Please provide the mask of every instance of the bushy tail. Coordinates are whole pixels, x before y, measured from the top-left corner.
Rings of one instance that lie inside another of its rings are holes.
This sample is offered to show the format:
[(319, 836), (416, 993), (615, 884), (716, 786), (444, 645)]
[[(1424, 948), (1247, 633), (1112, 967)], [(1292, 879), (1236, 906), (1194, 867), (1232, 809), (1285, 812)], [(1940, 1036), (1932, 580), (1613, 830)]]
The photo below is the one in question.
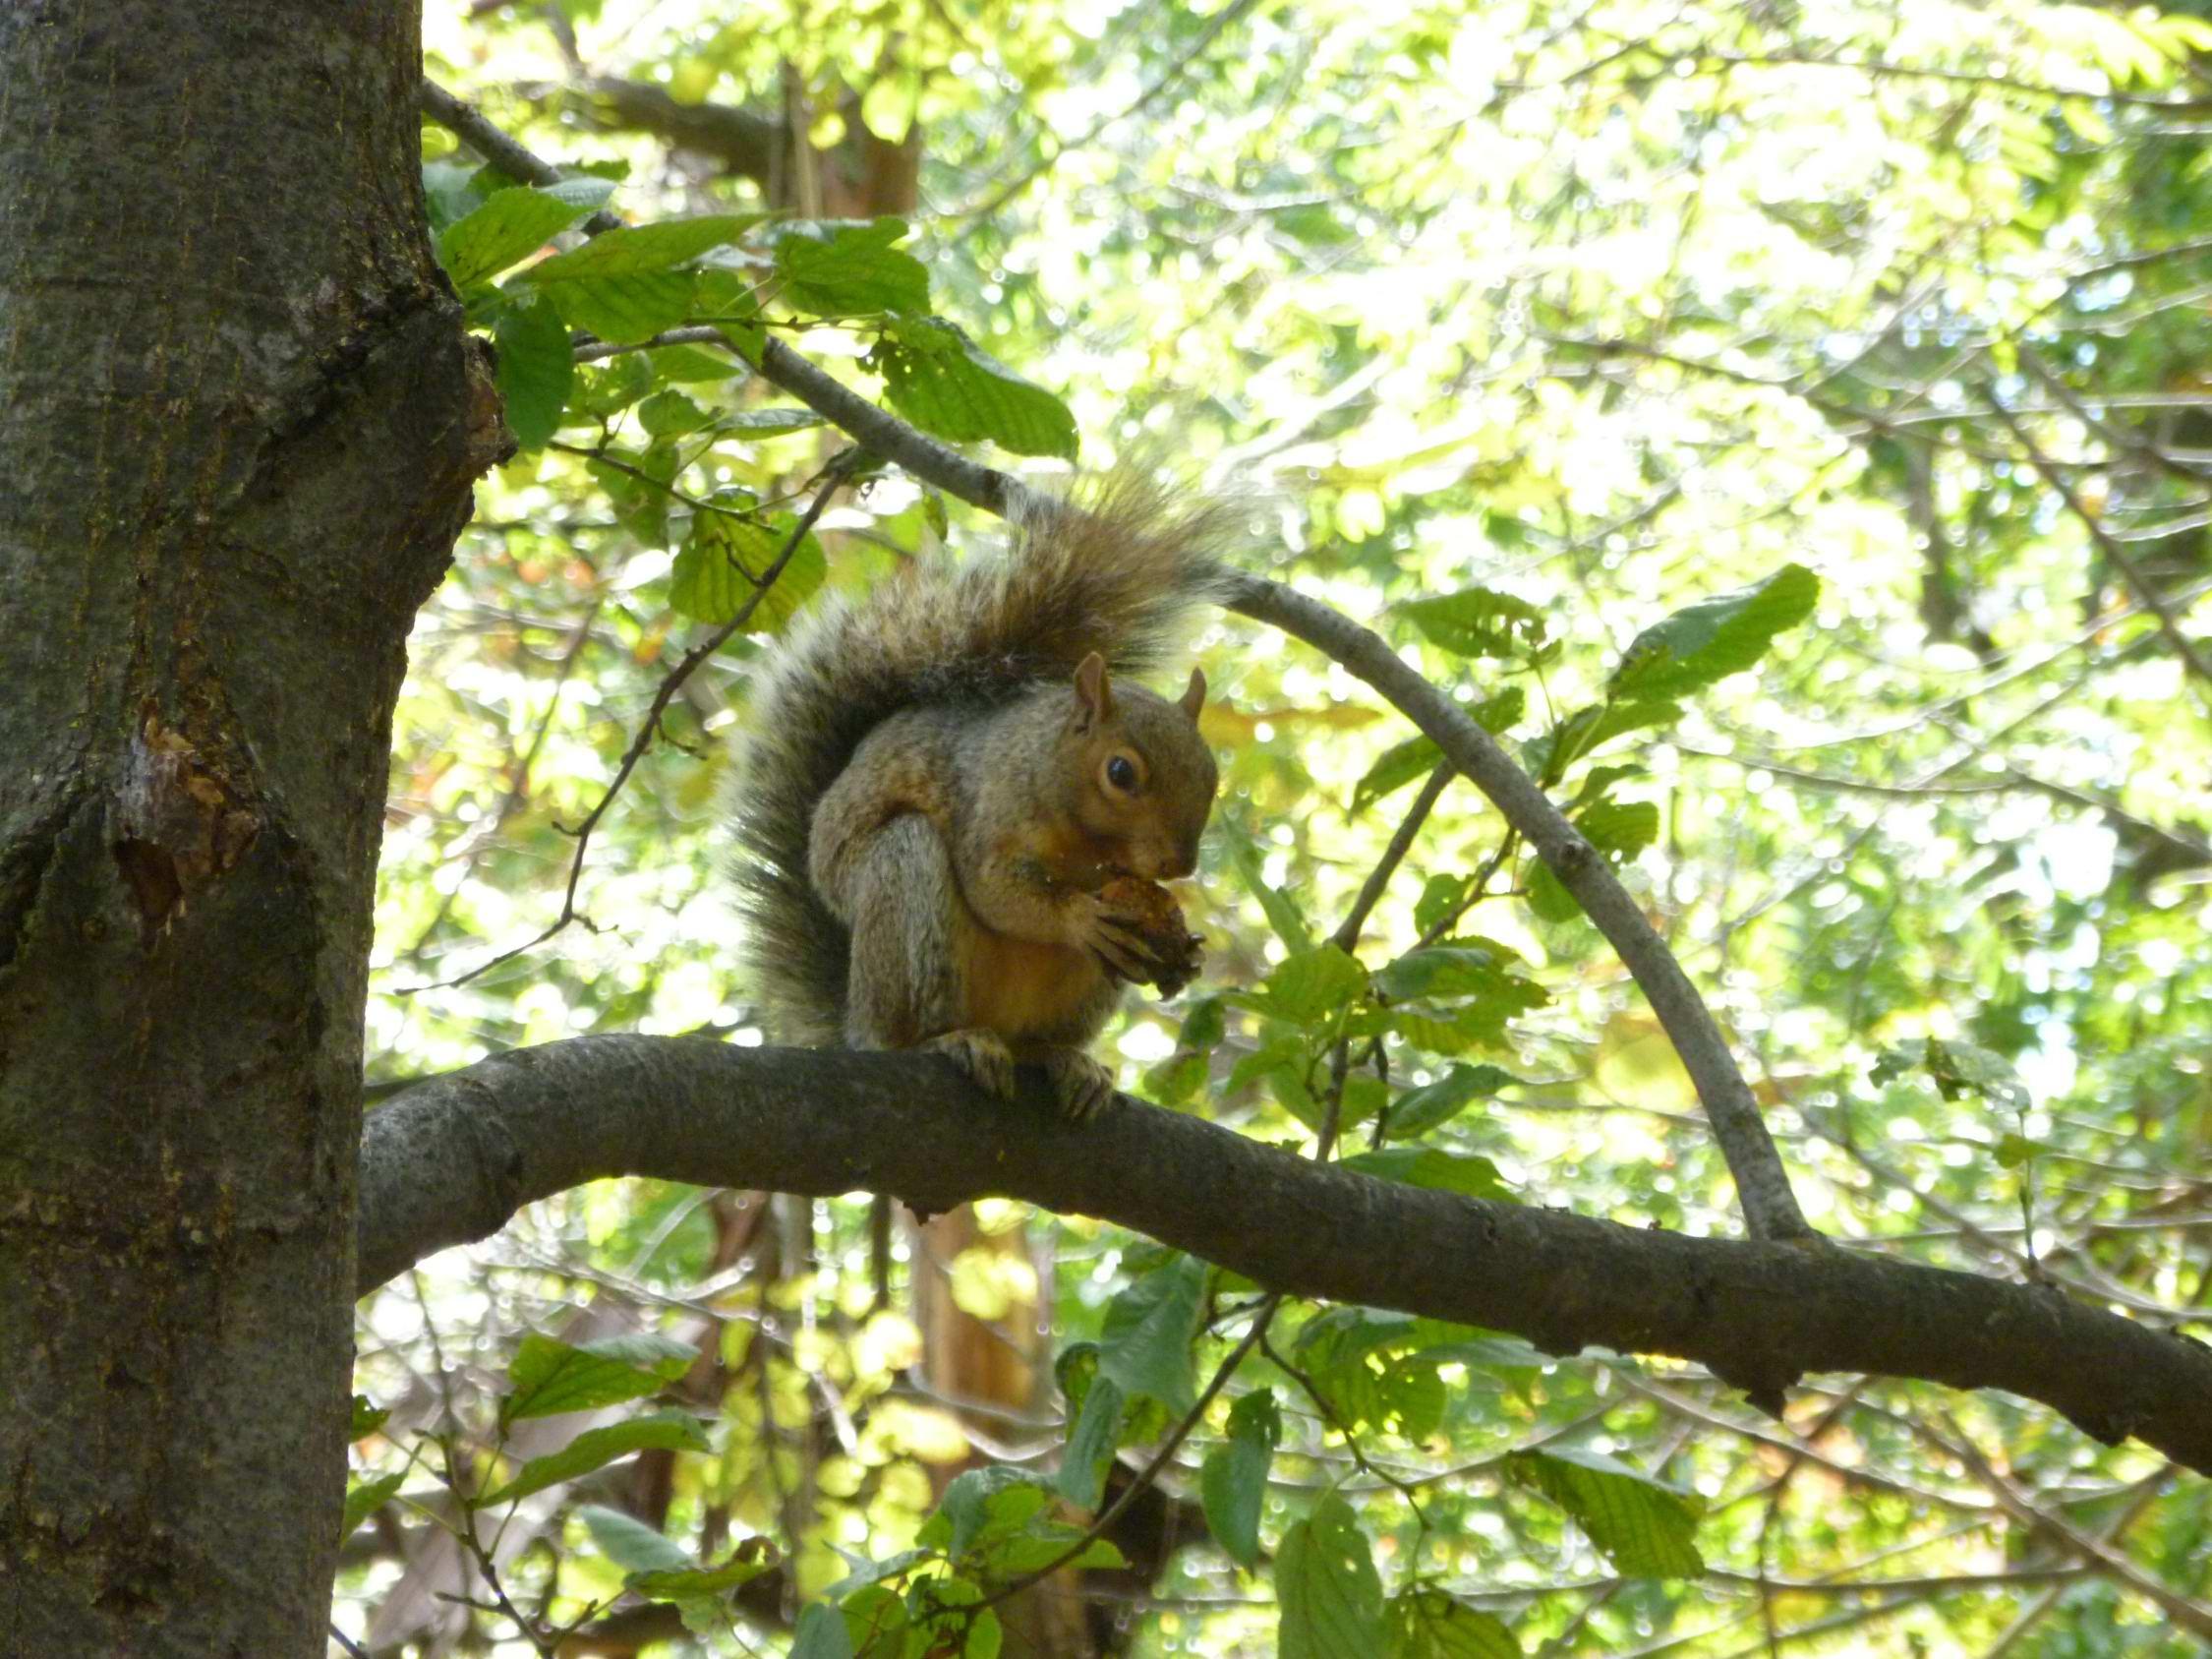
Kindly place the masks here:
[(1140, 674), (1155, 668), (1195, 606), (1218, 597), (1222, 571), (1214, 556), (1236, 514), (1220, 504), (1193, 504), (1139, 476), (1117, 472), (1071, 500), (1024, 498), (1010, 550), (960, 562), (945, 557), (912, 563), (857, 601), (831, 600), (801, 626), (755, 686), (738, 771), (735, 824), (748, 935), (745, 952), (774, 1039), (821, 1045), (841, 1041), (850, 940), (807, 880), (807, 842), (812, 809), (871, 729), (902, 709), (927, 703), (993, 704), (1043, 682), (1064, 681), (1095, 649), (1116, 673)]

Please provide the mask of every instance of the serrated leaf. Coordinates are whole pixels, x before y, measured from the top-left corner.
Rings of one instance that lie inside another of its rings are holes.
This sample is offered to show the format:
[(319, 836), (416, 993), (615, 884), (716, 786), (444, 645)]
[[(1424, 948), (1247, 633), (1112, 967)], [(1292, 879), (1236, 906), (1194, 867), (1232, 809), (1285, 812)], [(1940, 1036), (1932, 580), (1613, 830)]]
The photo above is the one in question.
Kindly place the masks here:
[(1540, 653), (1547, 642), (1547, 624), (1543, 612), (1531, 602), (1484, 587), (1476, 587), (1402, 604), (1395, 608), (1430, 642), (1454, 654), (1478, 658), (1528, 659)]
[(1704, 1573), (1704, 1564), (1694, 1542), (1698, 1513), (1683, 1497), (1615, 1459), (1586, 1451), (1563, 1451), (1516, 1453), (1507, 1459), (1507, 1473), (1520, 1484), (1541, 1492), (1576, 1519), (1593, 1544), (1626, 1577), (1695, 1577)]
[(1288, 956), (1268, 976), (1254, 1001), (1268, 1016), (1307, 1026), (1342, 1008), (1365, 991), (1368, 978), (1356, 960), (1333, 943)]
[(1421, 1586), (1391, 1598), (1387, 1611), (1391, 1637), (1390, 1659), (1524, 1659), (1523, 1650), (1509, 1629), (1492, 1615), (1474, 1609), (1439, 1589)]
[(908, 232), (905, 221), (886, 216), (867, 224), (838, 226), (830, 231), (797, 225), (776, 243), (775, 258), (784, 281), (782, 297), (797, 311), (819, 317), (847, 317), (886, 313), (926, 313), (929, 306), (929, 277), (926, 267), (910, 254), (892, 246)]
[(1476, 1099), (1493, 1096), (1499, 1090), (1517, 1084), (1520, 1080), (1497, 1066), (1455, 1064), (1439, 1079), (1409, 1092), (1392, 1104), (1387, 1118), (1388, 1138), (1394, 1141), (1414, 1140), (1449, 1121)]
[(670, 1409), (581, 1433), (561, 1450), (527, 1460), (513, 1480), (481, 1500), (487, 1506), (505, 1504), (592, 1471), (621, 1456), (644, 1449), (681, 1450), (705, 1452), (710, 1447), (703, 1423), (688, 1412)]
[(554, 307), (538, 298), (502, 307), (494, 326), (497, 377), (508, 425), (522, 449), (542, 447), (559, 427), (577, 374), (567, 326)]
[(387, 1474), (368, 1481), (349, 1484), (344, 1503), (339, 1538), (341, 1542), (350, 1536), (374, 1512), (396, 1494), (404, 1479), (404, 1474)]
[(670, 271), (712, 249), (737, 240), (746, 230), (766, 219), (766, 214), (723, 214), (674, 219), (640, 226), (616, 228), (530, 268), (528, 279), (542, 287), (581, 279)]
[(1287, 1529), (1276, 1557), (1275, 1584), (1280, 1613), (1278, 1651), (1280, 1659), (1374, 1659), (1384, 1646), (1381, 1586), (1368, 1542), (1347, 1501), (1333, 1492), (1319, 1502), (1310, 1516)]
[(825, 552), (809, 531), (764, 592), (760, 586), (784, 549), (797, 520), (790, 514), (777, 514), (765, 524), (717, 512), (695, 514), (691, 533), (674, 561), (669, 601), (679, 614), (718, 627), (732, 621), (756, 594), (760, 596), (745, 623), (749, 633), (777, 633), (821, 586), (829, 570)]
[(575, 1346), (534, 1333), (525, 1335), (507, 1372), (511, 1388), (498, 1413), (502, 1423), (611, 1404), (649, 1394), (680, 1378), (698, 1358), (693, 1348), (652, 1333), (620, 1337)]
[[(495, 276), (541, 249), (552, 238), (601, 204), (575, 199), (576, 193), (516, 187), (500, 191), (445, 229), (437, 238), (436, 255), (457, 291), (465, 291)], [(611, 190), (611, 185), (594, 180), (601, 203)]]
[(1214, 1539), (1231, 1558), (1250, 1570), (1257, 1567), (1259, 1556), (1258, 1528), (1271, 1461), (1283, 1434), (1280, 1408), (1271, 1388), (1261, 1388), (1243, 1396), (1230, 1408), (1226, 1442), (1209, 1452), (1202, 1465), (1200, 1483), (1202, 1508)]
[(1490, 1159), (1479, 1155), (1448, 1153), (1434, 1148), (1393, 1147), (1375, 1150), (1341, 1159), (1341, 1167), (1377, 1178), (1487, 1200), (1512, 1202), (1515, 1197)]
[(885, 376), (887, 395), (894, 409), (922, 430), (959, 444), (990, 440), (1013, 453), (1074, 459), (1078, 445), (1075, 419), (1062, 400), (988, 356), (953, 325), (934, 318), (901, 321), (887, 331), (871, 361)]
[(1088, 1388), (1063, 1452), (1057, 1487), (1061, 1495), (1080, 1508), (1096, 1511), (1102, 1502), (1106, 1471), (1118, 1448), (1119, 1432), (1124, 1416), (1125, 1394), (1113, 1378), (1099, 1377)]
[(1126, 1394), (1150, 1396), (1178, 1414), (1191, 1410), (1195, 1397), (1192, 1344), (1199, 1328), (1205, 1284), (1205, 1265), (1180, 1253), (1165, 1266), (1143, 1275), (1118, 1294), (1106, 1310), (1099, 1343), (1101, 1376), (1119, 1384)]
[(1780, 631), (1800, 623), (1811, 614), (1819, 593), (1819, 579), (1808, 569), (1793, 563), (1752, 587), (1707, 599), (1678, 612), (1635, 637), (1608, 683), (1614, 699), (1677, 697), (1753, 667)]

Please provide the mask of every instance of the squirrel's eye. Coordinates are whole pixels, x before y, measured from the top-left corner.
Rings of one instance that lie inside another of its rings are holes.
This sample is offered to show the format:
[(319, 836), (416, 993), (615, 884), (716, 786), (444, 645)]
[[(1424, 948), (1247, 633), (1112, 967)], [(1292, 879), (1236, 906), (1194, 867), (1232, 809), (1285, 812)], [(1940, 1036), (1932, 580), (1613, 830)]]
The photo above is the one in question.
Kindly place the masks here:
[(1118, 790), (1125, 792), (1133, 791), (1136, 786), (1137, 778), (1135, 766), (1127, 756), (1115, 755), (1109, 759), (1105, 770), (1108, 781)]

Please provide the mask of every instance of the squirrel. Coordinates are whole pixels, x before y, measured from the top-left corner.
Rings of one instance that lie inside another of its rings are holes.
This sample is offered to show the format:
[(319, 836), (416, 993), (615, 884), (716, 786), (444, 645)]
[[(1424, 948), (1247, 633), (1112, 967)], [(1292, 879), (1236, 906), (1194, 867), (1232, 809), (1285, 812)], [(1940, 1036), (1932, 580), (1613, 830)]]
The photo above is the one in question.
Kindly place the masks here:
[(1024, 493), (1011, 515), (1017, 534), (1006, 553), (958, 563), (942, 555), (911, 563), (858, 600), (833, 599), (797, 629), (758, 680), (738, 770), (736, 825), (749, 964), (776, 1039), (863, 1049), (919, 1048), (947, 1055), (984, 1089), (1011, 1097), (1017, 1061), (1041, 1065), (1063, 1109), (1080, 1120), (1112, 1096), (1112, 1074), (1084, 1049), (1116, 1009), (1123, 981), (1180, 982), (1192, 970), (1164, 961), (1188, 942), (1169, 895), (1148, 883), (1191, 875), (1219, 776), (1196, 726), (1207, 683), (1195, 668), (1178, 699), (1116, 679), (1158, 667), (1195, 607), (1218, 597), (1225, 577), (1213, 552), (1228, 522), (1222, 506), (1181, 503), (1165, 489), (1122, 472), (1077, 502)]

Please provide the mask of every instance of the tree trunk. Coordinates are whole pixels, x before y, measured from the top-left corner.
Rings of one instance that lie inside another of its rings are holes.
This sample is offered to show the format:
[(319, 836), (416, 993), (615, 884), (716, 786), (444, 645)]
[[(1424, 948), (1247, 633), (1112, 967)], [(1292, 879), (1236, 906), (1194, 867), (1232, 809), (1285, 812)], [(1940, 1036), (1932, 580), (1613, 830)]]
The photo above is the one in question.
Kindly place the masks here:
[(495, 400), (427, 246), (419, 194), (418, 14), (413, 3), (303, 7), (272, 0), (18, 0), (0, 13), (0, 1653), (280, 1656), (322, 1652), (346, 1433), (364, 980), (391, 713), (412, 615), (438, 578), (478, 473), (501, 441)]

